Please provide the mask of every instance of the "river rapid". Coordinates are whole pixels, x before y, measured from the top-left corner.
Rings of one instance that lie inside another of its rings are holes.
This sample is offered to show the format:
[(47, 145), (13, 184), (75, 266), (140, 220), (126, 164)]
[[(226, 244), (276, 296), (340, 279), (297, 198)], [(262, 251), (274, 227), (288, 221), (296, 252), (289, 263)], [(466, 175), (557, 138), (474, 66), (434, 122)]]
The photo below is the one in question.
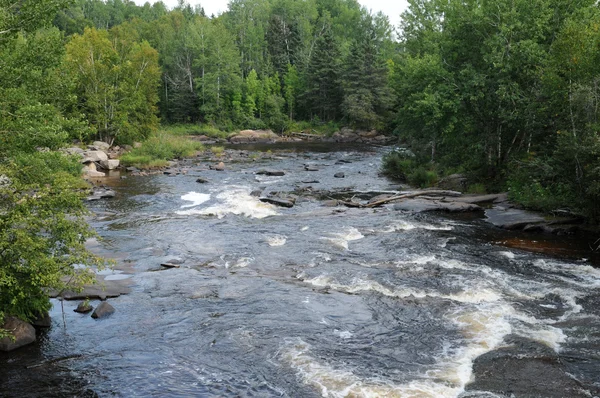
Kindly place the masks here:
[[(498, 231), (484, 221), (482, 215), (406, 214), (389, 207), (368, 210), (324, 206), (322, 200), (300, 195), (294, 208), (283, 208), (260, 202), (251, 192), (257, 190), (288, 193), (318, 189), (360, 195), (367, 192), (398, 191), (400, 187), (377, 174), (384, 148), (342, 146), (332, 151), (318, 146), (272, 146), (270, 159), (238, 162), (226, 162), (226, 171), (207, 170), (207, 162), (201, 159), (190, 160), (188, 174), (129, 177), (111, 182), (118, 197), (89, 204), (94, 216), (89, 221), (103, 239), (90, 245), (97, 253), (116, 260), (115, 271), (105, 272), (108, 280), (129, 279), (132, 293), (110, 300), (117, 313), (101, 321), (73, 312), (78, 302), (54, 303), (52, 328), (34, 345), (0, 356), (0, 396), (241, 397), (588, 397), (600, 396), (600, 270), (578, 239)], [(286, 171), (286, 175), (270, 177), (255, 173), (266, 168)], [(540, 253), (514, 247), (528, 247), (527, 240), (534, 247), (549, 247)], [(179, 263), (181, 268), (164, 269), (163, 262)], [(305, 165), (315, 166), (319, 171), (305, 171)], [(197, 184), (198, 177), (209, 179), (209, 183)], [(333, 178), (340, 171), (346, 178)]]

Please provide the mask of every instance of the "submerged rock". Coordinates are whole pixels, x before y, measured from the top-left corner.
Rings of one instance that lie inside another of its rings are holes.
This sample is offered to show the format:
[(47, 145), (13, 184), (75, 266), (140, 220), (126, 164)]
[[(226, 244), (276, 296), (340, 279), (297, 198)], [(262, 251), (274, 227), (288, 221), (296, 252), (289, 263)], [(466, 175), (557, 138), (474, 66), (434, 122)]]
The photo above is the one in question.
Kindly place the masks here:
[(305, 165), (305, 171), (319, 171), (319, 168), (315, 166), (309, 165)]
[(284, 171), (276, 170), (261, 170), (255, 173), (258, 175), (275, 176), (284, 176), (285, 174), (285, 172)]
[(7, 317), (3, 325), (0, 326), (1, 328), (6, 330), (11, 333), (14, 338), (6, 337), (0, 339), (0, 351), (10, 351), (32, 343), (36, 340), (35, 328), (28, 323), (14, 317)]
[(345, 178), (345, 174), (343, 172), (339, 172), (333, 175), (335, 176), (333, 177), (338, 178)]
[(259, 199), (259, 200), (263, 202), (272, 204), (278, 206), (282, 207), (291, 208), (294, 206), (294, 202), (289, 200), (277, 198), (263, 197)]
[(198, 178), (197, 177), (196, 182), (202, 184), (209, 183), (209, 180), (202, 178)]
[(568, 376), (568, 369), (553, 349), (534, 341), (509, 335), (505, 346), (484, 354), (475, 359), (473, 366), (474, 381), (466, 386), (466, 391), (487, 391), (507, 396), (557, 398), (568, 397), (589, 397), (598, 394), (600, 389), (594, 388), (590, 396), (585, 390), (589, 388), (578, 381)]
[(108, 316), (112, 314), (116, 311), (114, 307), (108, 303), (106, 302), (102, 302), (94, 311), (91, 316), (92, 318), (96, 319), (100, 319)]

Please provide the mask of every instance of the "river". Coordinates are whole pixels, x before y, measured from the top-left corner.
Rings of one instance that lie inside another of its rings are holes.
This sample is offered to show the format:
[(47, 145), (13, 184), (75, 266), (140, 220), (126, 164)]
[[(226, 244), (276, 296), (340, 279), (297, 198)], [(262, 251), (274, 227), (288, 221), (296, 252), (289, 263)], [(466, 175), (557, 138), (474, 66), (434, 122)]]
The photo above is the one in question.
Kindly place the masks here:
[[(600, 396), (600, 270), (577, 239), (499, 231), (484, 221), (482, 215), (407, 214), (385, 207), (374, 209), (330, 208), (311, 196), (300, 196), (293, 208), (283, 208), (260, 202), (251, 192), (257, 190), (288, 193), (315, 190), (360, 192), (397, 191), (401, 187), (377, 174), (384, 148), (340, 146), (335, 150), (306, 146), (270, 146), (268, 159), (254, 159), (250, 151), (245, 162), (226, 162), (226, 171), (207, 170), (204, 159), (188, 160), (189, 173), (175, 176), (155, 175), (112, 180), (117, 198), (90, 203), (92, 225), (103, 239), (90, 247), (98, 253), (117, 260), (107, 279), (130, 279), (133, 292), (110, 300), (117, 313), (101, 321), (73, 312), (78, 302), (54, 302), (52, 327), (36, 344), (0, 356), (0, 396), (234, 397), (587, 397)], [(286, 175), (272, 177), (254, 174), (264, 168), (284, 170)], [(180, 268), (161, 268), (163, 262), (180, 263)], [(197, 177), (207, 178), (211, 182), (198, 185)], [(305, 171), (305, 165), (313, 165), (318, 171)], [(346, 178), (333, 178), (336, 172), (343, 172)]]

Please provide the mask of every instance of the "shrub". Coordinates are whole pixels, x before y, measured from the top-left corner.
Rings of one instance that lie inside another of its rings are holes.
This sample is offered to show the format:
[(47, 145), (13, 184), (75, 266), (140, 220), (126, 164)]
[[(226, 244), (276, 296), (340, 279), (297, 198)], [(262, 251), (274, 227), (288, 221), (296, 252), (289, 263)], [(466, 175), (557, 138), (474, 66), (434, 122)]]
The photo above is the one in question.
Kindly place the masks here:
[(204, 148), (200, 142), (169, 134), (165, 132), (160, 132), (149, 138), (140, 148), (136, 148), (121, 157), (121, 160), (124, 165), (130, 165), (138, 167), (162, 167), (166, 165), (168, 160), (172, 159), (188, 157), (194, 155), (195, 152)]
[(102, 264), (99, 259), (87, 251), (84, 244), (87, 238), (94, 235), (83, 217), (87, 212), (82, 200), (81, 180), (79, 176), (80, 165), (74, 160), (57, 153), (34, 153), (30, 154), (16, 154), (13, 160), (4, 160), (0, 166), (0, 318), (10, 314), (24, 320), (32, 320), (49, 309), (51, 305), (48, 296), (48, 290), (76, 289), (93, 280), (94, 276), (87, 268), (75, 267), (75, 263), (89, 266)]

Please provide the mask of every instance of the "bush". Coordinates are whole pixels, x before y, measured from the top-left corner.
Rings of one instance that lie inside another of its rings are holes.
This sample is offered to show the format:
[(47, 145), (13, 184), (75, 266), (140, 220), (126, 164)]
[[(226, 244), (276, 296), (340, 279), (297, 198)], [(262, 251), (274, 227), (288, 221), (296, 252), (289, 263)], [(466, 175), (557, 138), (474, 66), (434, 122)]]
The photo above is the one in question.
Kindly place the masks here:
[(75, 161), (57, 153), (35, 153), (31, 154), (16, 154), (13, 160), (6, 160), (0, 164), (0, 316), (12, 315), (27, 321), (32, 320), (48, 310), (51, 306), (48, 296), (48, 290), (61, 291), (68, 288), (74, 290), (93, 280), (95, 273), (88, 272), (87, 268), (75, 267), (74, 264), (101, 265), (101, 261), (86, 250), (84, 244), (87, 238), (94, 235), (83, 218), (87, 212), (82, 200), (81, 180), (79, 176), (80, 165)]
[(121, 160), (124, 165), (149, 168), (156, 167), (164, 167), (168, 160), (188, 157), (193, 156), (195, 152), (204, 148), (200, 142), (169, 134), (165, 132), (160, 132), (151, 137), (139, 148), (136, 148), (121, 157)]
[(383, 175), (403, 181), (408, 181), (408, 176), (416, 166), (416, 161), (415, 156), (411, 151), (404, 148), (397, 148), (392, 151), (383, 157), (382, 168)]
[(426, 170), (423, 166), (419, 166), (410, 172), (407, 179), (409, 184), (414, 187), (423, 188), (434, 186), (438, 180), (438, 176), (436, 172), (432, 170)]

